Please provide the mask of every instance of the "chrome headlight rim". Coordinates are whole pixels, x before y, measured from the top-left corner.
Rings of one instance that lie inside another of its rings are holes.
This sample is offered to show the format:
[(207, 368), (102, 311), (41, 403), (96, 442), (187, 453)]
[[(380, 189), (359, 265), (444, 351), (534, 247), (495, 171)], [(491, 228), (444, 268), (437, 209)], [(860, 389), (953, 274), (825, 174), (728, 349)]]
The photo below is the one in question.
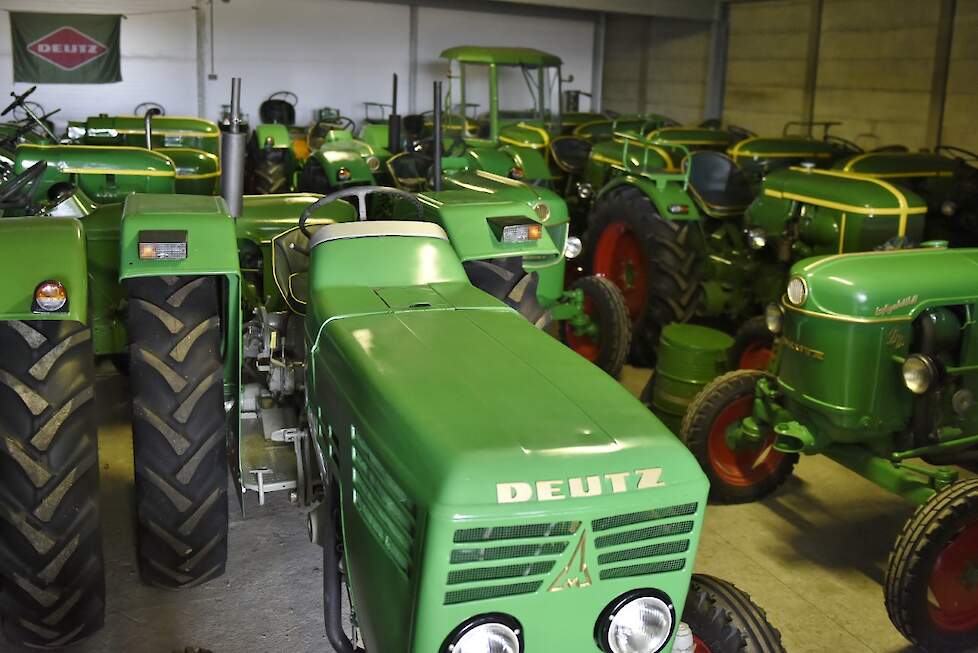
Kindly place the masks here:
[(808, 297), (809, 293), (809, 288), (806, 280), (800, 276), (794, 276), (788, 282), (786, 290), (786, 295), (789, 302), (795, 306), (803, 306)]
[(784, 315), (784, 309), (779, 303), (771, 303), (766, 306), (765, 313), (765, 323), (768, 331), (775, 335), (780, 334), (783, 327)]
[(439, 653), (451, 653), (458, 650), (458, 646), (466, 636), (478, 629), (486, 626), (495, 625), (501, 626), (511, 631), (516, 639), (517, 645), (517, 653), (524, 653), (524, 642), (522, 625), (516, 618), (504, 613), (486, 613), (470, 618), (461, 624), (447, 636), (441, 648)]
[(539, 202), (533, 205), (533, 210), (541, 223), (545, 223), (551, 218), (551, 209), (548, 203), (544, 202)]
[(569, 260), (573, 259), (580, 255), (583, 249), (583, 245), (581, 239), (575, 236), (568, 236), (565, 241), (563, 253), (565, 258)]
[(939, 367), (932, 357), (920, 353), (916, 353), (907, 357), (901, 367), (901, 374), (905, 387), (915, 395), (923, 395), (933, 388), (939, 376)]
[(637, 601), (649, 599), (661, 602), (667, 609), (670, 621), (668, 630), (659, 646), (652, 653), (659, 653), (671, 640), (678, 623), (673, 602), (666, 592), (653, 588), (642, 588), (629, 591), (619, 596), (608, 604), (601, 614), (595, 626), (594, 638), (599, 648), (605, 653), (617, 653), (612, 647), (609, 637), (615, 618), (624, 608)]
[(370, 171), (375, 173), (379, 171), (381, 167), (381, 163), (379, 157), (372, 155), (367, 157), (365, 161), (367, 166)]

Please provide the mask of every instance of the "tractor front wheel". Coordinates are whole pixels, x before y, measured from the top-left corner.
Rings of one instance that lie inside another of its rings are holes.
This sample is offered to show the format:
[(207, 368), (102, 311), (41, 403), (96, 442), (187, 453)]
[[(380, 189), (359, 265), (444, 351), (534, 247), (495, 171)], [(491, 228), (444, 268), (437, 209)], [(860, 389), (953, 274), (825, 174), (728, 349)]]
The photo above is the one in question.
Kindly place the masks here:
[(754, 370), (736, 370), (719, 377), (706, 386), (691, 403), (682, 423), (680, 438), (696, 457), (710, 481), (710, 498), (720, 503), (739, 503), (757, 500), (771, 493), (789, 477), (798, 458), (797, 454), (786, 454), (773, 449), (774, 433), (770, 432), (758, 442), (743, 441), (732, 444), (730, 430), (736, 428), (743, 419), (752, 415), (756, 384), (762, 378), (771, 378), (766, 372)]
[(666, 220), (661, 216), (647, 195), (638, 188), (627, 186), (612, 190), (598, 201), (590, 218), (585, 240), (587, 249), (585, 262), (591, 273), (609, 278), (622, 291), (633, 326), (631, 359), (635, 364), (654, 367), (656, 349), (662, 328), (671, 323), (689, 321), (699, 306), (702, 294), (697, 267), (698, 257), (691, 239), (691, 222)]
[(166, 588), (192, 587), (223, 574), (226, 565), (228, 531), (226, 425), (224, 405), (219, 286), (214, 276), (168, 276), (136, 279), (128, 281), (135, 485), (140, 574), (147, 583)]
[(766, 316), (761, 315), (749, 319), (740, 326), (734, 336), (734, 345), (729, 349), (728, 359), (729, 369), (740, 369), (766, 370), (773, 355), (774, 336), (767, 327)]
[(631, 339), (631, 325), (622, 293), (613, 283), (604, 277), (588, 276), (577, 280), (570, 288), (582, 291), (584, 297), (583, 312), (590, 322), (587, 328), (576, 327), (571, 320), (565, 320), (560, 325), (561, 339), (572, 349), (614, 377), (618, 378), (624, 365)]
[(769, 622), (763, 609), (753, 602), (749, 595), (728, 582), (708, 575), (693, 574), (682, 618), (692, 632), (696, 653), (785, 653), (779, 631)]
[(103, 626), (105, 591), (99, 509), (99, 476), (94, 361), (90, 329), (75, 321), (0, 321), (0, 462), (0, 618), (7, 641), (32, 648), (58, 649), (89, 637)]
[(904, 636), (923, 650), (931, 651), (974, 650), (978, 643), (978, 570), (974, 562), (978, 557), (978, 477), (954, 483), (939, 492), (919, 507), (905, 525), (889, 557), (884, 584), (886, 606), (891, 621)]

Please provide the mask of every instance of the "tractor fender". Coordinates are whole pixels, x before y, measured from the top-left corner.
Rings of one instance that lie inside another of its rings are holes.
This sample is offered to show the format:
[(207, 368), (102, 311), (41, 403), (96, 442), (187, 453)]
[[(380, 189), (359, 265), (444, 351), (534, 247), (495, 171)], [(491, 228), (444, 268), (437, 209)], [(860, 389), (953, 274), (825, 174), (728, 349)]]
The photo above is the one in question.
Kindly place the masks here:
[[(217, 275), (238, 278), (240, 274), (235, 224), (222, 197), (210, 196), (172, 195), (134, 195), (126, 197), (120, 231), (120, 281), (146, 276)], [(139, 248), (142, 233), (142, 242), (186, 242), (187, 252), (185, 259), (140, 259)]]
[(544, 154), (547, 150), (542, 150), (506, 145), (499, 149), (511, 157), (515, 166), (523, 169), (523, 180), (527, 181), (550, 180), (553, 176)]
[[(348, 186), (374, 183), (374, 176), (361, 153), (353, 149), (329, 149), (328, 144), (326, 144), (311, 156), (321, 165), (332, 187), (337, 188)], [(349, 171), (349, 178), (341, 181), (338, 175), (341, 168)]]
[[(81, 222), (75, 219), (36, 217), (0, 219), (0, 257), (7, 264), (3, 282), (0, 286), (0, 320), (66, 320), (88, 323), (88, 300), (89, 290), (85, 236)], [(34, 291), (39, 284), (47, 280), (58, 281), (64, 286), (68, 300), (65, 311), (50, 313), (36, 313), (32, 311)]]
[[(681, 182), (674, 180), (647, 178), (629, 175), (614, 177), (609, 183), (604, 186), (598, 194), (599, 200), (611, 191), (622, 186), (632, 186), (637, 188), (648, 197), (655, 207), (660, 216), (668, 220), (695, 221), (700, 219), (700, 213), (692, 197)], [(685, 207), (686, 212), (679, 212), (671, 211), (670, 207)]]
[(269, 142), (273, 148), (292, 148), (292, 140), (287, 126), (280, 124), (261, 124), (256, 127), (255, 132), (256, 143), (260, 149), (265, 147)]
[(510, 151), (495, 147), (494, 145), (489, 147), (471, 147), (467, 149), (465, 155), (471, 163), (473, 168), (509, 178), (511, 171), (516, 164)]

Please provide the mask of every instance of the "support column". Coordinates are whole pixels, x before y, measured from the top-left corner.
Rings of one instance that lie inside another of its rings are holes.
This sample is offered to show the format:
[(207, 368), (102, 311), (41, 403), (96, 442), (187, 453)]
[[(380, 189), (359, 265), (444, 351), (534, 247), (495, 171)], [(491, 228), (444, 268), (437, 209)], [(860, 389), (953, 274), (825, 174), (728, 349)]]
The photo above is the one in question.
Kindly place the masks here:
[(941, 144), (948, 83), (954, 23), (956, 11), (956, 0), (940, 0), (940, 10), (934, 56), (934, 71), (932, 77), (932, 82), (926, 138), (927, 144), (932, 148)]
[(602, 111), (603, 101), (603, 76), (607, 13), (599, 13), (594, 22), (594, 28), (592, 59), (591, 110), (597, 112)]
[(713, 119), (722, 120), (724, 107), (725, 81), (729, 43), (729, 3), (719, 2), (717, 6), (716, 15), (711, 27), (711, 40), (709, 56), (709, 64), (704, 112), (704, 119)]
[(207, 29), (208, 12), (210, 8), (208, 0), (197, 0), (195, 5), (196, 69), (196, 88), (197, 112), (200, 117), (207, 118), (206, 114), (207, 45), (208, 40)]
[(641, 43), (641, 48), (639, 64), (639, 70), (637, 110), (638, 114), (645, 114), (648, 102), (648, 76), (650, 64), (650, 59), (649, 48), (652, 36), (652, 22), (653, 18), (646, 18), (644, 22), (644, 33)]
[(411, 4), (409, 11), (409, 51), (408, 55), (409, 63), (408, 88), (408, 114), (417, 114), (417, 90), (419, 66), (418, 59), (418, 40), (419, 26), (418, 19), (419, 9), (417, 5)]
[(801, 119), (806, 122), (814, 120), (814, 112), (818, 67), (822, 17), (824, 0), (810, 0), (810, 13), (804, 86), (803, 93), (803, 105), (801, 109)]

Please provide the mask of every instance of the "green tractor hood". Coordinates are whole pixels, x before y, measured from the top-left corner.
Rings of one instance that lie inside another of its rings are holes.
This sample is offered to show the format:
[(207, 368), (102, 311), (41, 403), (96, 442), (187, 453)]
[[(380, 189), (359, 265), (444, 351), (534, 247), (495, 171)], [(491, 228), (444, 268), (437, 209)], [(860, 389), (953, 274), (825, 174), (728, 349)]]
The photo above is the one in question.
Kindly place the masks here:
[(923, 152), (914, 153), (906, 152), (871, 152), (857, 155), (849, 159), (837, 163), (834, 167), (843, 171), (866, 174), (878, 178), (888, 178), (951, 177), (960, 164), (956, 160), (933, 153)]
[[(162, 146), (171, 147), (192, 147), (217, 155), (220, 149), (220, 130), (215, 122), (194, 117), (154, 116), (151, 120), (154, 147)], [(72, 141), (90, 145), (132, 145), (141, 147), (145, 145), (145, 124), (143, 116), (101, 116), (90, 117), (83, 122), (69, 122), (68, 136)]]

